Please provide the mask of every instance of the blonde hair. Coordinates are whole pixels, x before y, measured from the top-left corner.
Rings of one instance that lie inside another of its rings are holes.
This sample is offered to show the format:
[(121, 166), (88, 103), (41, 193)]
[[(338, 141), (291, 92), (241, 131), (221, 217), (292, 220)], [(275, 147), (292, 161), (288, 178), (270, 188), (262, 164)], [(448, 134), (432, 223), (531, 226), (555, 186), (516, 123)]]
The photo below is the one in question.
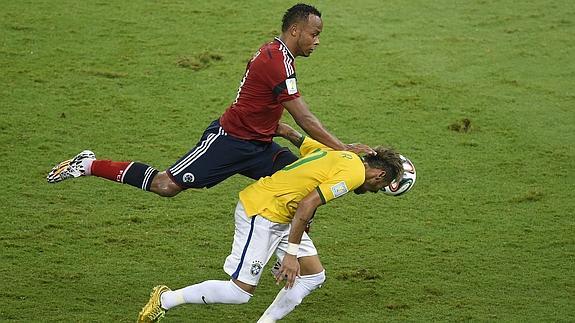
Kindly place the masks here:
[(371, 168), (375, 168), (387, 171), (386, 172), (385, 179), (390, 183), (395, 180), (398, 181), (400, 180), (402, 176), (404, 171), (403, 167), (403, 163), (398, 152), (391, 148), (383, 146), (378, 146), (374, 148), (377, 154), (375, 155), (367, 155), (364, 159)]

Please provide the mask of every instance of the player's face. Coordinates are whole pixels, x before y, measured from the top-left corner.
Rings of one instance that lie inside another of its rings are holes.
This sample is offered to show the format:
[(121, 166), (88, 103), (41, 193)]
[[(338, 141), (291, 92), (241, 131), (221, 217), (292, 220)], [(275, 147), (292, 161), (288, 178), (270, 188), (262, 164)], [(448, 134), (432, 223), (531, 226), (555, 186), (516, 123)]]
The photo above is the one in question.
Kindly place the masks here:
[(380, 191), (383, 187), (388, 186), (384, 182), (374, 183), (372, 183), (364, 182), (364, 184), (356, 189), (354, 191), (355, 194), (363, 194), (369, 192), (376, 193)]
[(323, 24), (321, 18), (317, 16), (313, 15), (309, 15), (307, 22), (303, 22), (298, 26), (299, 31), (299, 35), (297, 39), (297, 51), (296, 56), (301, 56), (308, 57), (315, 49), (319, 44), (319, 36), (322, 30)]
[[(376, 170), (373, 172), (366, 172), (366, 180), (361, 186), (354, 190), (354, 194), (363, 194), (369, 192), (377, 193), (384, 187), (391, 183), (384, 178), (385, 173), (380, 170)], [(371, 171), (374, 171), (372, 168)]]

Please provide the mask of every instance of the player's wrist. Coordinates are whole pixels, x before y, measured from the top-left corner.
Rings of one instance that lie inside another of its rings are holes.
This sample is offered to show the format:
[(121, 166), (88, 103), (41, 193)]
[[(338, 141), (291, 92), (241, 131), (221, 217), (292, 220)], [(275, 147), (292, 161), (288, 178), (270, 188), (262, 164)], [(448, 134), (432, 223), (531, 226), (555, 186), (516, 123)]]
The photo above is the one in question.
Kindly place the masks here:
[(296, 256), (298, 251), (299, 251), (299, 244), (292, 243), (288, 243), (288, 246), (286, 250), (286, 253), (293, 256)]

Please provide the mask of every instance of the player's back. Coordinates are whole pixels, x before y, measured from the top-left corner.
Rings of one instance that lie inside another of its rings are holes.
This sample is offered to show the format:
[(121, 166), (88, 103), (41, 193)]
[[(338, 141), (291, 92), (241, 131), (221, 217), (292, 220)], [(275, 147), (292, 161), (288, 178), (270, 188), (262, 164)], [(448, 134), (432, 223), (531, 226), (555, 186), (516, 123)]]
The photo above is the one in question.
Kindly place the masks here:
[(334, 151), (307, 137), (301, 149), (303, 157), (270, 176), (262, 178), (245, 189), (239, 195), (248, 215), (259, 214), (275, 222), (282, 223), (288, 223), (294, 215), (300, 201), (312, 191), (316, 189), (324, 203), (340, 196), (360, 186), (365, 181), (365, 168), (361, 159), (358, 155), (345, 151)]
[(276, 38), (275, 40), (262, 46), (248, 63), (244, 77), (241, 82), (236, 99), (220, 118), (220, 122), (226, 132), (236, 137), (247, 140), (271, 141), (283, 112), (282, 102), (295, 99), (300, 96), (295, 83), (295, 74), (294, 57), (280, 40)]

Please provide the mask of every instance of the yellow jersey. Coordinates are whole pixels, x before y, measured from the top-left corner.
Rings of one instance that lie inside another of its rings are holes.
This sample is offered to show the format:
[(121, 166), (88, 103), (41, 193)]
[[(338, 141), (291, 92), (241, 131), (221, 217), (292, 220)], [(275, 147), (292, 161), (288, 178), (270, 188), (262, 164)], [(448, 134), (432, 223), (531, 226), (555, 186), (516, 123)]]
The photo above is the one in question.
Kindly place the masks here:
[(363, 184), (365, 179), (365, 167), (360, 157), (354, 153), (346, 151), (335, 151), (310, 138), (305, 137), (300, 148), (301, 158), (270, 176), (263, 177), (240, 192), (239, 196), (248, 216), (260, 215), (275, 223), (290, 223), (294, 215), (300, 201), (312, 191), (317, 190), (324, 204), (357, 188)]

